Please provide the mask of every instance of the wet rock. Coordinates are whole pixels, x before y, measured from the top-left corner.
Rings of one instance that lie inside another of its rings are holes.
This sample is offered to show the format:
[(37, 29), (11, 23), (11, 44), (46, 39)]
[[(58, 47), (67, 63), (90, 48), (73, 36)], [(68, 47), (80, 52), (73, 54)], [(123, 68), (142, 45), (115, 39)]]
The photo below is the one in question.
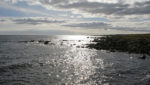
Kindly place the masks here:
[(55, 43), (48, 43), (51, 45), (55, 45)]
[(138, 57), (138, 59), (141, 59), (145, 60), (146, 59), (146, 55), (142, 55), (144, 56)]
[(45, 45), (49, 44), (50, 41), (45, 41), (44, 43)]
[(69, 41), (67, 40), (61, 40), (64, 41)]
[(28, 41), (18, 41), (21, 43), (28, 43)]
[[(124, 52), (132, 53), (145, 54), (150, 55), (150, 34), (129, 34), (127, 35), (108, 35), (101, 37), (94, 38), (93, 42), (97, 43), (95, 44), (89, 44), (88, 47), (90, 48), (94, 48), (98, 50), (102, 50), (100, 49), (112, 51), (114, 52), (115, 49), (115, 51)], [(142, 57), (140, 58), (144, 59), (147, 57)]]
[(35, 40), (31, 40), (30, 42), (35, 42)]
[(40, 40), (37, 42), (41, 43), (45, 41), (44, 40)]
[(39, 63), (39, 64), (41, 67), (44, 66), (44, 63)]
[(113, 49), (110, 49), (110, 52), (117, 52)]

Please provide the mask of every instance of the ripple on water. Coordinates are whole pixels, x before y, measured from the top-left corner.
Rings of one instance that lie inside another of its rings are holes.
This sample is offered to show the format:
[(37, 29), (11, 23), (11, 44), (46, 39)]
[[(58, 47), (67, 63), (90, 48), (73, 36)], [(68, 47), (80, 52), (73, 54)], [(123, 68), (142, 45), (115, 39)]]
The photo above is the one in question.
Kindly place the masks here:
[[(15, 84), (22, 85), (56, 85), (89, 85), (135, 85), (133, 84), (140, 85), (148, 85), (150, 80), (149, 74), (150, 72), (150, 64), (148, 58), (145, 60), (140, 60), (136, 58), (137, 55), (133, 56), (126, 53), (114, 52), (108, 52), (103, 50), (99, 51), (100, 50), (89, 49), (85, 47), (82, 47), (82, 45), (88, 44), (90, 40), (84, 36), (81, 41), (81, 37), (77, 36), (79, 37), (71, 37), (59, 39), (42, 38), (23, 40), (26, 42), (9, 42), (0, 45), (1, 49), (0, 50), (0, 64), (1, 62), (0, 69), (0, 85), (13, 85), (11, 84), (17, 85)], [(44, 45), (44, 41), (49, 41), (45, 44)], [(40, 43), (36, 41), (41, 40)], [(51, 43), (55, 43), (53, 45), (49, 44)], [(30, 41), (30, 40), (34, 40), (35, 41)]]

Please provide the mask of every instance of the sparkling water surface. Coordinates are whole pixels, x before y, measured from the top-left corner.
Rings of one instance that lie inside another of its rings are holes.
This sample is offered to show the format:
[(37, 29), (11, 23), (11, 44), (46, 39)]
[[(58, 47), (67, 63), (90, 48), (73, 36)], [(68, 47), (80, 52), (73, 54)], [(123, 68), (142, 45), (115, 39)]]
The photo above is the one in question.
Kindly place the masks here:
[[(1, 35), (0, 38), (0, 85), (150, 85), (150, 60), (149, 55), (145, 61), (137, 58), (142, 55), (138, 54), (130, 54), (123, 52), (111, 52), (103, 50), (98, 50), (86, 48), (87, 44), (95, 43), (91, 41), (96, 37), (101, 37), (99, 36), (82, 36), (78, 35), (72, 36), (74, 35), (56, 36), (25, 36), (21, 35), (15, 36), (5, 36)], [(43, 43), (48, 40), (47, 44)]]

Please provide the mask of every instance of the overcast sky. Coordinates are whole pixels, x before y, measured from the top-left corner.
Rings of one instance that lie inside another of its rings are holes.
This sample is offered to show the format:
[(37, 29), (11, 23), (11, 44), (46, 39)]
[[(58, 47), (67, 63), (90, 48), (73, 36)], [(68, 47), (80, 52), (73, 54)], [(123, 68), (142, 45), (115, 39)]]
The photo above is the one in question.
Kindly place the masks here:
[(114, 34), (143, 33), (149, 33), (150, 31), (150, 0), (1, 0), (0, 3), (0, 34), (18, 34), (16, 35), (23, 34), (27, 34), (47, 35), (47, 34), (51, 35), (66, 34), (64, 35), (76, 34), (93, 35)]

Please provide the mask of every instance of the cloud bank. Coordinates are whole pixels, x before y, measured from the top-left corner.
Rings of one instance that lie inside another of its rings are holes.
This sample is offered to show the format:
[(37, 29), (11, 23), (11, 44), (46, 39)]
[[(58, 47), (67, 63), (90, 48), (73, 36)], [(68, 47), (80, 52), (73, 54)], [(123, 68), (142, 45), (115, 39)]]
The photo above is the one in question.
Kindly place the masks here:
[[(118, 16), (117, 15), (121, 16), (126, 15), (149, 15), (150, 13), (150, 1), (148, 0), (141, 0), (143, 1), (135, 0), (130, 1), (128, 0), (112, 0), (112, 3), (107, 0), (98, 0), (94, 2), (94, 1), (92, 2), (88, 0), (39, 0), (39, 3), (45, 7), (50, 8), (65, 9), (65, 10), (78, 11), (85, 12), (91, 14), (95, 14), (102, 15), (100, 14), (109, 15), (114, 15)], [(113, 3), (114, 2), (116, 3)]]
[[(111, 30), (112, 32), (119, 33), (115, 30), (126, 32), (126, 31), (139, 32), (150, 32), (150, 28), (149, 30), (150, 24), (150, 0), (1, 0), (0, 5), (0, 27), (1, 29), (7, 27), (7, 23), (10, 24), (15, 27), (14, 28), (19, 26), (20, 27), (25, 28), (29, 27), (33, 29), (34, 30), (38, 25), (41, 30), (45, 28), (47, 29), (50, 28), (54, 30), (64, 29), (70, 31), (74, 31), (74, 30), (78, 31), (78, 32), (82, 30), (83, 31), (91, 30), (95, 32), (98, 30), (103, 31), (107, 31)], [(15, 17), (9, 16), (4, 16), (8, 14), (11, 15), (16, 15)], [(21, 17), (17, 15), (17, 13), (21, 13), (22, 15)], [(4, 13), (1, 12), (6, 12)], [(39, 18), (36, 17), (41, 17)]]
[(21, 19), (12, 19), (13, 22), (17, 24), (29, 24), (33, 25), (42, 24), (50, 24), (63, 23), (66, 21), (62, 20), (52, 20), (44, 18), (23, 18)]

